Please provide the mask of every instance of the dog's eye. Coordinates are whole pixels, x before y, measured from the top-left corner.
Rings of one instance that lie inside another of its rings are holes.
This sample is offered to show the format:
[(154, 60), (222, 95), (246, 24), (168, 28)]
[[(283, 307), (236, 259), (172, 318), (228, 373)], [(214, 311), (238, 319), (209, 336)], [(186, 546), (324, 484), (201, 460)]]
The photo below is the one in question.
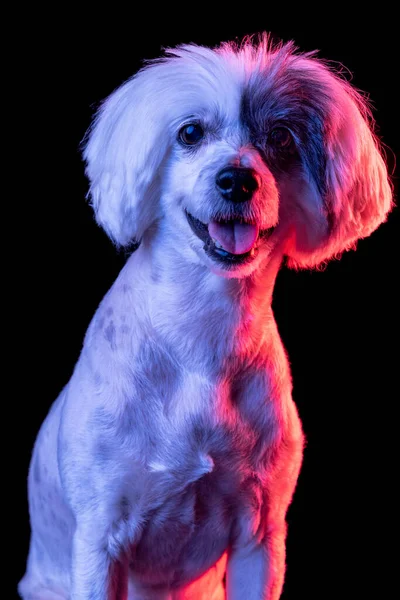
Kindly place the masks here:
[(183, 127), (179, 132), (179, 140), (185, 145), (192, 146), (196, 144), (201, 141), (204, 136), (204, 132), (202, 128), (199, 124), (188, 124)]
[(289, 130), (284, 127), (277, 127), (271, 131), (268, 137), (268, 139), (271, 145), (278, 149), (288, 150), (292, 148), (294, 144), (294, 141), (292, 135)]

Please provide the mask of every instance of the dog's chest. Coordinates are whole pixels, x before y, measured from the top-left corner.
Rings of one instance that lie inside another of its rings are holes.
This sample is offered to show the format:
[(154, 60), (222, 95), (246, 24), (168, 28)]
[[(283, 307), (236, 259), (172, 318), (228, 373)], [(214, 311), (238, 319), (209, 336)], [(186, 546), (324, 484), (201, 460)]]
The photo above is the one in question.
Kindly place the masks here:
[[(140, 539), (133, 550), (132, 567), (137, 575), (154, 580), (160, 572), (160, 585), (167, 575), (175, 583), (195, 577), (194, 569), (203, 569), (214, 564), (226, 549), (233, 534), (233, 525), (239, 514), (251, 510), (253, 519), (258, 520), (261, 483), (254, 474), (258, 472), (268, 450), (271, 431), (265, 431), (265, 398), (260, 397), (260, 381), (255, 385), (241, 377), (240, 381), (221, 381), (218, 387), (191, 381), (181, 382), (181, 392), (171, 399), (168, 411), (158, 418), (159, 426), (157, 437), (149, 450), (145, 472), (145, 493), (138, 505), (143, 507), (143, 527)], [(183, 403), (185, 396), (194, 386), (197, 390), (197, 398), (188, 399)], [(254, 404), (251, 408), (250, 395)]]

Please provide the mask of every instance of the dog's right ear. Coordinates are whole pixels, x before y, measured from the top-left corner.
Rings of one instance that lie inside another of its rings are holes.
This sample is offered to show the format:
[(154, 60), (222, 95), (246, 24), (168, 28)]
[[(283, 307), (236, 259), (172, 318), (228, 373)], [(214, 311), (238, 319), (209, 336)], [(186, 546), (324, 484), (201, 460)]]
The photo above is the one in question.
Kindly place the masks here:
[(144, 233), (158, 216), (160, 167), (168, 147), (168, 136), (162, 131), (163, 119), (157, 117), (158, 93), (153, 89), (155, 80), (151, 77), (148, 69), (144, 69), (114, 92), (103, 103), (85, 137), (83, 155), (86, 162), (86, 173), (90, 181), (89, 195), (97, 220), (117, 246), (126, 246), (134, 242), (140, 242)]

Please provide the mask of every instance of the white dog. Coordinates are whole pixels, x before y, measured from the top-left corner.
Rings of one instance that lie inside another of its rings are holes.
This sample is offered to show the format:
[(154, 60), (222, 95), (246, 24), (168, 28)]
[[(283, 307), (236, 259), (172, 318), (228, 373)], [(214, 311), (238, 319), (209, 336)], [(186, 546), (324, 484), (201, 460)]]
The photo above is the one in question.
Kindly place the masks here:
[(18, 588), (24, 600), (52, 599), (93, 600), (139, 599), (278, 600), (282, 590), (285, 562), (285, 515), (294, 490), (302, 458), (303, 434), (292, 398), (289, 366), (270, 307), (274, 281), (283, 259), (293, 268), (312, 268), (350, 248), (382, 224), (391, 206), (391, 189), (367, 109), (359, 93), (311, 54), (298, 54), (292, 44), (272, 47), (264, 35), (257, 43), (247, 38), (241, 45), (225, 44), (214, 50), (189, 44), (167, 52), (164, 58), (150, 63), (104, 102), (87, 137), (84, 155), (96, 219), (118, 246), (139, 243), (92, 320), (74, 374), (54, 404), (41, 429), (34, 448), (29, 477), (29, 496), (32, 533), (27, 571)]

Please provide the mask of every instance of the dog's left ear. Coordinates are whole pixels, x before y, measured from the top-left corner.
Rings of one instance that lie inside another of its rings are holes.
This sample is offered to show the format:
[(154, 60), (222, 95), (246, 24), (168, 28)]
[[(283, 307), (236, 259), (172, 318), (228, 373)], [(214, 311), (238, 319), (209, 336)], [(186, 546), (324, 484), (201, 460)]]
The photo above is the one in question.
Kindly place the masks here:
[(319, 187), (321, 191), (309, 194), (309, 208), (304, 206), (297, 225), (297, 230), (289, 245), (287, 253), (289, 266), (296, 268), (314, 267), (340, 255), (344, 251), (354, 247), (357, 240), (368, 236), (385, 220), (392, 206), (392, 192), (385, 163), (377, 140), (372, 129), (373, 121), (367, 106), (359, 93), (348, 83), (332, 72), (322, 63), (316, 59), (302, 58), (297, 62), (297, 67), (312, 80), (314, 87), (320, 91), (314, 101), (318, 103), (318, 108), (324, 115), (324, 129), (323, 133), (326, 163), (325, 170), (325, 179)]
[(102, 105), (84, 141), (84, 158), (87, 164), (86, 173), (90, 181), (90, 196), (97, 220), (117, 246), (126, 246), (133, 242), (139, 242), (146, 231), (158, 216), (160, 168), (168, 147), (168, 137), (162, 130), (164, 123), (162, 117), (158, 118), (157, 106), (160, 101), (158, 90), (154, 90), (150, 69), (144, 69), (113, 93)]

